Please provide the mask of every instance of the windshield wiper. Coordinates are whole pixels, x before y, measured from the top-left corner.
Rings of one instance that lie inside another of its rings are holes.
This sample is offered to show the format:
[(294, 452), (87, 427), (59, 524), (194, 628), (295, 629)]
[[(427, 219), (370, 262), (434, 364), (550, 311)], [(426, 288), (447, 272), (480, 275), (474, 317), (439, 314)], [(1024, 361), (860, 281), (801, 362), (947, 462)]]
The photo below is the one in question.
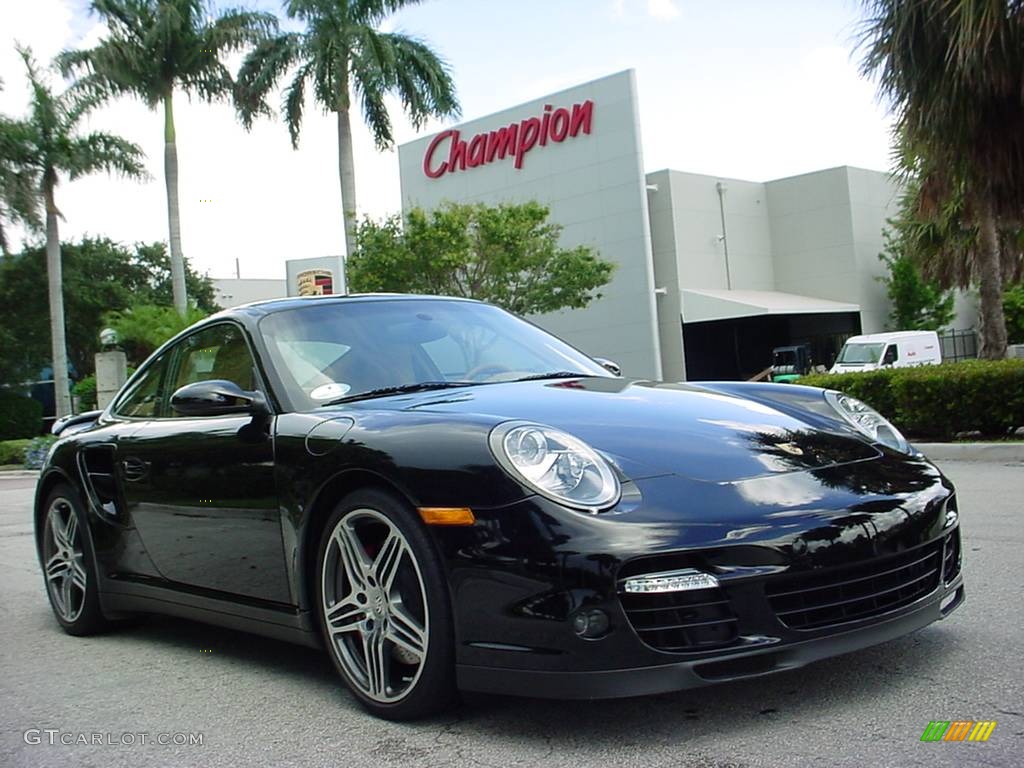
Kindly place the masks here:
[(549, 372), (539, 373), (515, 379), (512, 381), (520, 382), (547, 379), (587, 378), (595, 377), (595, 374), (588, 374), (575, 371), (553, 371)]
[(360, 400), (399, 394), (472, 386), (481, 383), (468, 381), (427, 381), (395, 386), (379, 388), (337, 398), (323, 403), (318, 407), (325, 407)]

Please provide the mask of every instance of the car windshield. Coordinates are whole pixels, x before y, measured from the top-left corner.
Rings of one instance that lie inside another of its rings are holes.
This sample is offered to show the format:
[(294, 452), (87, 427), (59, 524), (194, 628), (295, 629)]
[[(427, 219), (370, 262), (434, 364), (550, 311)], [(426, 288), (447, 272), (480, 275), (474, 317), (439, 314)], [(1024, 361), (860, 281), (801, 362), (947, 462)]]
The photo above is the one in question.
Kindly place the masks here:
[(878, 362), (880, 358), (885, 345), (881, 343), (846, 343), (842, 349), (836, 361), (842, 364), (860, 364), (869, 363), (873, 364)]
[(496, 307), (475, 302), (438, 299), (401, 299), (320, 302), (271, 314), (261, 320), (259, 326), (273, 365), (294, 405), (303, 411), (335, 400), (399, 388), (439, 388), (465, 383), (497, 383), (548, 374), (598, 376), (610, 376), (602, 366), (552, 335)]

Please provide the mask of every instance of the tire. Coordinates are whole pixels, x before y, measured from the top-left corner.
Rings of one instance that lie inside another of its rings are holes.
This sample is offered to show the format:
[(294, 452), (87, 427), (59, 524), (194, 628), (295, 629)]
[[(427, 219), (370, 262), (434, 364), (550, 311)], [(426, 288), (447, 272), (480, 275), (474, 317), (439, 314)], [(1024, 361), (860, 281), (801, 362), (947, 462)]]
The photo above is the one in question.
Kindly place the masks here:
[[(107, 630), (111, 624), (103, 615), (100, 607), (97, 572), (91, 539), (88, 532), (86, 515), (76, 492), (67, 483), (56, 486), (47, 498), (42, 526), (40, 548), (44, 583), (55, 617), (66, 633), (76, 636), (86, 636)], [(72, 526), (69, 539), (68, 525)]]
[(384, 490), (368, 489), (349, 494), (338, 504), (324, 526), (318, 548), (316, 583), (317, 610), (324, 643), (339, 674), (363, 707), (376, 716), (391, 720), (412, 720), (442, 711), (455, 703), (453, 625), (447, 584), (439, 558), (422, 524), (406, 503)]

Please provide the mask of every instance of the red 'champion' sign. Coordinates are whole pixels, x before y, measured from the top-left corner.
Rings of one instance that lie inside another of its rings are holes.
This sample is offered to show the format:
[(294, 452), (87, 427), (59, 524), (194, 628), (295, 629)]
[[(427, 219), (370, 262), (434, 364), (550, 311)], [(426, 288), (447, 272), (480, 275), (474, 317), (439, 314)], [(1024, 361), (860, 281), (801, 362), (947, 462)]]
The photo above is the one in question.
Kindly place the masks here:
[[(590, 134), (594, 102), (586, 99), (582, 104), (574, 104), (571, 110), (564, 108), (553, 109), (551, 105), (544, 105), (542, 117), (532, 117), (496, 130), (477, 134), (467, 141), (461, 138), (458, 130), (445, 130), (436, 135), (429, 144), (423, 160), (423, 171), (428, 178), (436, 179), (447, 173), (452, 173), (512, 157), (516, 169), (522, 168), (526, 153), (536, 146), (546, 146), (549, 141), (560, 143), (569, 138), (575, 138), (579, 133)], [(449, 142), (447, 159), (437, 157), (439, 148), (445, 141)]]

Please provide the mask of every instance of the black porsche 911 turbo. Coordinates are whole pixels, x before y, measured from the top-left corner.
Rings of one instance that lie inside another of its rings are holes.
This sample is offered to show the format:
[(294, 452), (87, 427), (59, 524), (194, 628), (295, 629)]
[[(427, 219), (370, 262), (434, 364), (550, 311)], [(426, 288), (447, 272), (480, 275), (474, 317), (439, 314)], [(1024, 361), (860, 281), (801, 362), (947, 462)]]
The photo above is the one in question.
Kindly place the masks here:
[(159, 613), (214, 623), (326, 648), (343, 680), (366, 709), (382, 717), (405, 720), (445, 708), (461, 690), (563, 698), (600, 698), (648, 694), (765, 675), (896, 638), (949, 615), (964, 599), (957, 503), (953, 486), (878, 413), (843, 394), (790, 384), (718, 383), (672, 384), (623, 378), (550, 334), (493, 306), (466, 299), (370, 295), (276, 300), (226, 310), (195, 325), (164, 345), (133, 375), (107, 410), (64, 419), (37, 485), (35, 517), (38, 552), (55, 618), (72, 635), (95, 633), (134, 613)]

